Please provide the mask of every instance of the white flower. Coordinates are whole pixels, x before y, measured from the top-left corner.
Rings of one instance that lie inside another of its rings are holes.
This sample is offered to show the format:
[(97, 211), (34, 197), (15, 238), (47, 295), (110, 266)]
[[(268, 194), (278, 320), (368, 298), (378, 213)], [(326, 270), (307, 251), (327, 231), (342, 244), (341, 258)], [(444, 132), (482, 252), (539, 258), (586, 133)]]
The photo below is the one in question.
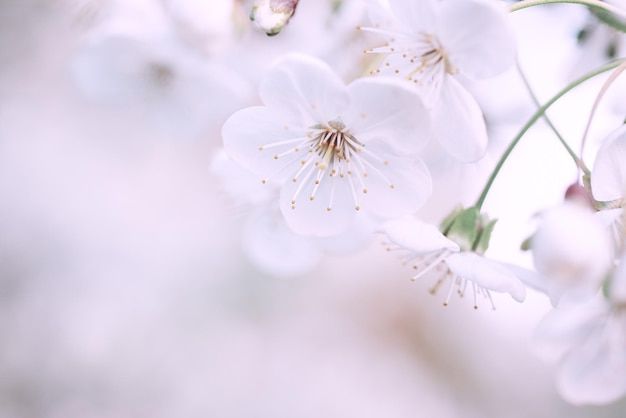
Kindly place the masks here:
[(167, 15), (154, 4), (145, 2), (134, 2), (125, 5), (107, 21), (98, 26), (86, 35), (71, 62), (71, 73), (74, 83), (87, 98), (101, 104), (139, 109), (148, 116), (149, 124), (169, 133), (189, 135), (197, 135), (206, 131), (211, 123), (220, 122), (246, 99), (248, 93), (244, 82), (216, 62), (207, 60), (202, 54), (183, 43), (174, 29)]
[(448, 281), (448, 286), (444, 306), (448, 305), (453, 291), (463, 297), (469, 289), (473, 297), (474, 308), (477, 308), (477, 296), (481, 294), (490, 300), (491, 305), (495, 308), (489, 291), (509, 293), (517, 302), (522, 302), (525, 297), (525, 288), (516, 275), (516, 268), (503, 263), (487, 259), (474, 250), (466, 248), (465, 242), (461, 245), (443, 234), (435, 227), (412, 218), (387, 221), (382, 229), (393, 245), (388, 250), (400, 250), (407, 253), (406, 262), (411, 263), (415, 273), (411, 279), (415, 280), (428, 275), (434, 275), (436, 282), (431, 290), (433, 294)]
[(281, 184), (280, 207), (288, 226), (301, 235), (334, 236), (348, 230), (357, 217), (365, 214), (384, 219), (414, 213), (431, 193), (430, 174), (421, 161), (409, 156), (428, 140), (429, 132), (428, 118), (419, 97), (402, 83), (391, 80), (362, 79), (345, 86), (327, 65), (318, 60), (300, 55), (293, 55), (280, 60), (267, 74), (260, 87), (260, 95), (265, 105), (243, 109), (227, 120), (222, 131), (225, 149), (232, 158), (259, 175), (259, 183), (273, 181)]
[(597, 206), (601, 210), (600, 214), (610, 227), (614, 243), (618, 251), (624, 248), (624, 241), (626, 237), (624, 218), (624, 210), (626, 210), (626, 125), (623, 125), (604, 141), (597, 154), (590, 178), (591, 191)]
[(595, 295), (603, 282), (610, 265), (610, 239), (603, 224), (588, 208), (576, 203), (566, 203), (544, 211), (541, 217), (541, 223), (532, 238), (532, 251), (535, 268), (543, 277), (544, 290), (549, 296), (553, 306), (557, 305), (561, 296), (565, 295), (574, 301), (589, 299)]
[(614, 272), (609, 284), (608, 296), (601, 295), (582, 305), (574, 305), (567, 308), (558, 308), (549, 313), (536, 329), (535, 336), (535, 347), (538, 353), (547, 359), (553, 358), (561, 361), (556, 377), (556, 387), (560, 394), (569, 402), (577, 405), (586, 404), (605, 404), (615, 401), (626, 394), (626, 265), (622, 257), (621, 264)]
[(494, 1), (486, 0), (387, 0), (371, 0), (370, 5), (370, 15), (375, 27), (362, 29), (381, 34), (386, 38), (385, 46), (370, 49), (365, 52), (388, 54), (381, 65), (371, 74), (387, 74), (399, 76), (412, 81), (421, 87), (433, 112), (434, 128), (438, 139), (446, 151), (461, 161), (470, 162), (477, 160), (485, 154), (487, 143), (487, 133), (481, 110), (477, 102), (459, 81), (460, 77), (479, 79), (494, 76), (510, 68), (515, 62), (515, 44), (512, 32), (507, 23), (505, 9)]

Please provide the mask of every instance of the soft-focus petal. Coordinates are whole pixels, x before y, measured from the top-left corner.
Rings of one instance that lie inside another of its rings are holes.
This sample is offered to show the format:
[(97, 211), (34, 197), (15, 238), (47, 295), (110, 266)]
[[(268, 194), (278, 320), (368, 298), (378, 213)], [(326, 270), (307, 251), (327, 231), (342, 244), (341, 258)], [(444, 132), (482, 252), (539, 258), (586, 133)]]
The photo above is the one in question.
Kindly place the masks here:
[(433, 135), (429, 114), (417, 92), (401, 80), (377, 78), (359, 79), (348, 86), (348, 92), (351, 104), (350, 108), (342, 117), (346, 125), (350, 127), (351, 133), (361, 142), (365, 144), (377, 140), (386, 142), (401, 154), (408, 153), (415, 153), (423, 148)]
[(308, 127), (320, 123), (325, 123), (338, 117), (348, 105), (349, 101), (345, 86), (342, 81), (328, 65), (317, 59), (302, 54), (292, 54), (278, 60), (268, 71), (260, 86), (260, 95), (265, 105), (278, 109), (287, 114), (293, 114), (302, 121), (302, 126)]
[(606, 321), (609, 311), (609, 307), (604, 298), (600, 294), (593, 299), (582, 304), (560, 307), (551, 311), (539, 324), (533, 334), (533, 350), (542, 358), (547, 361), (555, 361), (561, 358), (574, 346), (582, 342), (595, 326)]
[(532, 251), (535, 268), (544, 276), (552, 303), (556, 304), (561, 296), (565, 295), (573, 300), (582, 300), (589, 299), (596, 294), (602, 283), (609, 267), (609, 256), (611, 252), (610, 239), (605, 228), (599, 220), (586, 208), (573, 203), (566, 203), (545, 211), (542, 215), (540, 225), (532, 240)]
[(626, 315), (611, 315), (603, 326), (596, 326), (581, 345), (574, 347), (566, 357), (557, 375), (556, 383), (557, 389), (563, 398), (574, 405), (591, 404), (606, 404), (617, 400), (626, 393)]
[(257, 267), (269, 274), (281, 277), (291, 277), (303, 274), (314, 268), (319, 260), (320, 255), (312, 238), (295, 234), (286, 225), (278, 210), (260, 210), (248, 218), (244, 226), (242, 245), (246, 254)]
[(524, 286), (518, 278), (501, 264), (486, 259), (472, 252), (459, 252), (451, 255), (444, 260), (453, 273), (475, 283), (479, 286), (492, 291), (509, 293), (517, 302), (521, 302), (525, 299), (526, 290)]
[(605, 140), (598, 152), (591, 175), (591, 181), (592, 193), (595, 199), (599, 201), (609, 201), (626, 196), (626, 125), (623, 125)]
[(515, 40), (504, 5), (492, 0), (446, 0), (438, 3), (440, 8), (438, 15), (438, 35), (453, 65), (463, 74), (472, 78), (484, 78), (496, 75), (512, 67), (515, 63), (516, 51)]
[(482, 112), (478, 104), (471, 94), (453, 77), (447, 76), (441, 86), (441, 94), (440, 99), (433, 110), (433, 119), (435, 134), (444, 149), (454, 157), (463, 162), (473, 162), (479, 159), (485, 154), (488, 141), (486, 127)]
[(419, 255), (430, 253), (442, 249), (448, 249), (452, 251), (460, 251), (459, 245), (447, 238), (433, 225), (423, 222), (421, 222), (414, 218), (404, 218), (385, 222), (381, 229), (393, 243), (401, 247), (412, 251)]
[(217, 176), (223, 190), (229, 194), (230, 198), (234, 200), (237, 205), (256, 205), (263, 204), (272, 199), (274, 195), (278, 196), (279, 190), (277, 184), (267, 184), (266, 187), (260, 187), (258, 176), (254, 174), (236, 162), (221, 148), (213, 157), (211, 161), (210, 168), (211, 173)]

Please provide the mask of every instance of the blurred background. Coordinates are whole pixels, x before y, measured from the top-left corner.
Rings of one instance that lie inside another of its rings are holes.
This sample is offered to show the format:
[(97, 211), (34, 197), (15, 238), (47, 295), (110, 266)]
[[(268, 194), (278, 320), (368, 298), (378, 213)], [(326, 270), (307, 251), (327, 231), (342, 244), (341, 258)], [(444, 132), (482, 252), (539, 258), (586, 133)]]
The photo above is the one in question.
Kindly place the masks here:
[[(210, 165), (219, 148), (221, 124), (235, 110), (258, 103), (256, 87), (265, 67), (276, 57), (297, 49), (326, 59), (347, 81), (360, 74), (364, 39), (353, 28), (367, 21), (360, 1), (302, 0), (291, 22), (280, 35), (270, 38), (249, 25), (249, 2), (220, 0), (82, 0), (0, 0), (0, 418), (323, 417), (622, 417), (626, 402), (596, 407), (572, 407), (559, 398), (553, 386), (554, 365), (545, 364), (532, 353), (532, 330), (550, 307), (546, 298), (530, 290), (526, 303), (518, 304), (505, 295), (494, 295), (497, 311), (485, 303), (475, 312), (469, 300), (457, 299), (446, 308), (427, 291), (432, 283), (409, 281), (410, 272), (374, 238), (367, 248), (345, 256), (323, 255), (308, 271), (281, 278), (251, 260), (241, 245), (246, 211), (236, 204)], [(566, 186), (575, 179), (575, 169), (543, 124), (531, 130), (498, 179), (484, 208), (500, 220), (489, 255), (530, 268), (530, 258), (516, 249), (533, 230), (533, 217), (540, 209), (560, 202)], [(607, 59), (615, 34), (602, 34), (583, 7), (565, 5), (518, 12), (513, 18), (519, 41), (520, 62), (543, 102), (572, 79)], [(472, 85), (483, 105), (493, 139), (489, 155), (477, 165), (460, 167), (433, 157), (429, 162), (435, 177), (435, 195), (424, 211), (425, 218), (437, 219), (458, 202), (472, 202), (500, 152), (534, 110), (515, 71), (489, 83)], [(599, 78), (573, 93), (550, 114), (566, 138), (579, 142), (593, 100), (603, 81)], [(608, 95), (589, 134), (589, 162), (601, 139), (624, 119), (622, 95)], [(583, 27), (591, 37), (580, 40)], [(459, 174), (469, 181), (459, 184)]]

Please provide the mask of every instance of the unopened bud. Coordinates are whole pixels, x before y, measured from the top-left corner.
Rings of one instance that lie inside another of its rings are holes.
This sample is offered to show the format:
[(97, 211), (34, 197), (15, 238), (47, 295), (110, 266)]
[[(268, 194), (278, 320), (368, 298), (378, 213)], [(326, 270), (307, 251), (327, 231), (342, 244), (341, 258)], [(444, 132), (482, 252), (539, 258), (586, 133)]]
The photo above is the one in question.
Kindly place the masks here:
[(565, 200), (574, 203), (579, 204), (588, 208), (593, 208), (593, 201), (591, 196), (588, 190), (583, 187), (580, 183), (576, 182), (568, 187), (565, 193)]
[(269, 36), (276, 36), (287, 24), (294, 13), (299, 0), (256, 0), (250, 14), (250, 19), (256, 26), (262, 30)]

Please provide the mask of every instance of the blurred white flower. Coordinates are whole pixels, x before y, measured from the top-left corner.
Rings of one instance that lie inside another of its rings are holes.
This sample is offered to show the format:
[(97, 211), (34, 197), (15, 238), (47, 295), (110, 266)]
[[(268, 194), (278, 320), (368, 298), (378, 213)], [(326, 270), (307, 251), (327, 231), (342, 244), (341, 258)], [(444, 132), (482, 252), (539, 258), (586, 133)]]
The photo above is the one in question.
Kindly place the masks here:
[(233, 75), (217, 62), (210, 60), (181, 42), (168, 17), (157, 4), (145, 2), (140, 5), (135, 2), (124, 6), (108, 20), (96, 27), (86, 35), (71, 63), (71, 75), (77, 87), (88, 98), (100, 103), (119, 106), (138, 107), (146, 111), (149, 124), (175, 134), (196, 135), (203, 133), (213, 123), (220, 122), (246, 99), (248, 92), (244, 81)]
[(609, 268), (611, 248), (610, 239), (605, 227), (590, 209), (579, 204), (566, 202), (542, 213), (540, 224), (532, 239), (532, 251), (535, 268), (544, 277), (540, 285), (549, 296), (553, 306), (557, 306), (561, 297), (574, 301), (590, 299), (596, 294), (602, 283)]
[(387, 40), (384, 46), (369, 49), (364, 52), (386, 54), (382, 64), (370, 74), (387, 74), (406, 78), (419, 86), (432, 110), (434, 126), (437, 138), (448, 153), (464, 162), (476, 161), (484, 155), (487, 145), (487, 132), (479, 104), (463, 86), (458, 79), (480, 79), (494, 76), (510, 68), (515, 62), (516, 46), (512, 31), (508, 24), (505, 9), (495, 2), (486, 0), (447, 0), (443, 1), (427, 0), (371, 0), (369, 4), (370, 18), (375, 26), (361, 29), (380, 34)]
[(626, 236), (624, 217), (624, 212), (626, 208), (626, 125), (622, 125), (604, 141), (597, 154), (590, 177), (591, 192), (600, 212), (599, 214), (609, 225), (615, 246), (618, 251), (624, 248)]
[(626, 394), (626, 317), (626, 266), (624, 256), (621, 263), (615, 270), (607, 285), (607, 295), (598, 295), (593, 299), (582, 305), (572, 305), (566, 308), (558, 308), (549, 313), (536, 329), (535, 336), (535, 346), (537, 353), (547, 359), (561, 360), (556, 377), (556, 384), (558, 392), (569, 402), (576, 405), (589, 404), (604, 404), (613, 402)]
[(420, 99), (413, 91), (393, 80), (357, 80), (346, 87), (327, 64), (304, 55), (291, 55), (279, 61), (268, 73), (260, 87), (260, 94), (265, 106), (252, 107), (238, 111), (224, 124), (222, 132), (225, 148), (231, 157), (261, 177), (263, 184), (274, 180), (281, 184), (280, 207), (288, 226), (297, 233), (316, 236), (336, 236), (349, 229), (356, 220), (359, 212), (382, 219), (387, 219), (415, 212), (431, 193), (430, 173), (421, 161), (411, 156), (430, 138), (428, 117)]
[[(382, 229), (392, 243), (388, 250), (399, 250), (405, 254), (404, 258), (406, 263), (410, 263), (415, 271), (412, 281), (425, 276), (435, 277), (436, 281), (430, 292), (434, 294), (444, 283), (449, 282), (444, 305), (448, 305), (453, 292), (463, 297), (469, 289), (473, 297), (474, 309), (478, 307), (477, 296), (481, 294), (488, 299), (495, 310), (490, 291), (509, 293), (518, 303), (525, 299), (525, 287), (516, 275), (519, 268), (488, 259), (482, 255), (482, 240), (480, 236), (474, 236), (470, 247), (461, 239), (454, 240), (441, 233), (436, 227), (413, 218), (405, 218), (386, 222)], [(464, 229), (471, 223), (461, 219)], [(481, 227), (489, 228), (486, 224)], [(468, 214), (470, 210), (463, 211)]]

